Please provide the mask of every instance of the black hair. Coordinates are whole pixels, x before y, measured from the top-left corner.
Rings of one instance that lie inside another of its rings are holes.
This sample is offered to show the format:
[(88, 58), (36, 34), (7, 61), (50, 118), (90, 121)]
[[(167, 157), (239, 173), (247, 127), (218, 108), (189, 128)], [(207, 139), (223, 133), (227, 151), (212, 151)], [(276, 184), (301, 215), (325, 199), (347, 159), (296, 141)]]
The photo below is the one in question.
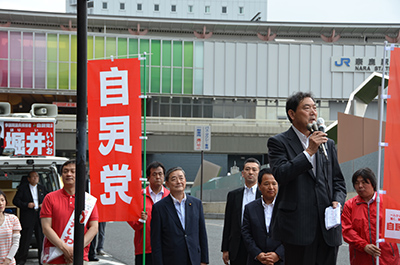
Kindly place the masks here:
[(173, 167), (169, 169), (168, 170), (165, 175), (165, 181), (168, 182), (169, 178), (171, 173), (177, 171), (177, 170), (181, 170), (183, 173), (186, 178), (186, 176), (185, 172), (181, 167), (177, 166), (178, 167)]
[[(8, 204), (7, 197), (5, 193), (1, 190), (0, 191), (0, 196), (3, 195), (5, 199), (6, 203), (6, 206)], [(4, 211), (3, 210), (3, 212), (4, 212)]]
[(272, 170), (271, 168), (264, 168), (261, 170), (260, 171), (258, 175), (258, 184), (261, 184), (262, 183), (262, 179), (265, 174), (269, 174), (273, 175)]
[(357, 178), (361, 176), (365, 182), (370, 183), (373, 187), (375, 192), (377, 189), (377, 181), (374, 173), (370, 168), (366, 167), (358, 170), (354, 173), (352, 177), (352, 183), (354, 188)]
[(291, 119), (289, 114), (289, 110), (294, 110), (292, 111), (296, 112), (298, 106), (303, 99), (308, 97), (313, 99), (314, 100), (312, 95), (311, 92), (297, 92), (287, 99), (286, 104), (286, 113), (289, 120), (292, 124), (292, 119)]
[(161, 167), (163, 171), (164, 176), (165, 174), (165, 169), (164, 165), (160, 162), (156, 161), (154, 161), (148, 165), (146, 169), (146, 175), (148, 180), (150, 178), (151, 170), (151, 169), (155, 169), (159, 167)]
[(75, 164), (76, 166), (76, 160), (72, 159), (67, 161), (62, 165), (61, 170), (61, 174), (63, 172), (63, 168), (68, 165), (71, 164)]

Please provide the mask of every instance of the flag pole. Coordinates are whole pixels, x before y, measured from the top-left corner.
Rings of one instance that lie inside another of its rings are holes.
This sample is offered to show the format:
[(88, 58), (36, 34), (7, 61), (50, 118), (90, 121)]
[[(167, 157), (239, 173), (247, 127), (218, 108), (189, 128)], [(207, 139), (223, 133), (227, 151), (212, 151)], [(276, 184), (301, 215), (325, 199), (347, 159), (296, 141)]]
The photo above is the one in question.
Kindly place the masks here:
[[(144, 85), (143, 94), (141, 97), (143, 100), (143, 134), (142, 138), (143, 142), (143, 175), (145, 175), (146, 165), (146, 142), (147, 138), (146, 133), (146, 118), (147, 112), (146, 114), (147, 106), (146, 85), (146, 57), (147, 53), (145, 51), (144, 53), (144, 57), (139, 56), (139, 60), (143, 60), (144, 62)], [(147, 220), (143, 222), (143, 247), (142, 264), (146, 264), (146, 252), (145, 254), (146, 246), (146, 224)], [(147, 180), (144, 176), (143, 181), (143, 210), (146, 214), (146, 192)]]
[[(382, 140), (383, 123), (384, 107), (384, 101), (387, 97), (387, 95), (384, 95), (385, 82), (386, 62), (387, 47), (388, 43), (387, 41), (384, 42), (383, 61), (381, 85), (378, 90), (379, 98), (378, 102), (379, 108), (379, 138), (378, 159), (377, 182), (377, 199), (376, 197), (377, 203), (376, 231), (376, 245), (379, 249), (379, 244), (381, 240), (379, 237), (380, 226), (380, 222), (379, 218), (380, 214), (380, 188), (381, 178), (382, 156), (382, 149), (386, 144)], [(376, 258), (376, 265), (379, 265), (379, 255)]]

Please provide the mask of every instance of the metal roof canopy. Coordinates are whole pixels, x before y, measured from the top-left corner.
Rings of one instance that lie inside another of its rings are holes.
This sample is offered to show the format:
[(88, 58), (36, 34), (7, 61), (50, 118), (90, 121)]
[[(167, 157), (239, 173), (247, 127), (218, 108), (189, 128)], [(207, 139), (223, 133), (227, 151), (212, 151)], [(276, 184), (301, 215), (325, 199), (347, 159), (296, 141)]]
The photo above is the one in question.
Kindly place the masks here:
[[(236, 35), (263, 33), (267, 32), (269, 27), (274, 32), (283, 35), (319, 36), (321, 34), (330, 34), (333, 29), (343, 37), (381, 37), (387, 35), (397, 36), (400, 28), (400, 24), (374, 24), (352, 23), (324, 23), (280, 22), (261, 22), (222, 20), (179, 19), (123, 16), (95, 15), (88, 15), (88, 28), (97, 28), (102, 29), (105, 27), (109, 29), (116, 29), (135, 28), (139, 22), (142, 29), (146, 28), (152, 31), (194, 32), (192, 30), (202, 30), (204, 26), (215, 34), (232, 34)], [(12, 22), (12, 25), (20, 25), (24, 27), (55, 27), (59, 28), (60, 25), (68, 25), (70, 20), (75, 27), (76, 25), (76, 14), (68, 13), (58, 13), (27, 11), (10, 10), (0, 9), (0, 23)]]
[[(382, 73), (374, 72), (351, 93), (347, 104), (344, 113), (357, 116), (364, 117), (368, 104), (378, 96), (379, 88), (382, 83)], [(327, 132), (330, 138), (337, 142), (337, 130), (338, 122), (337, 120), (331, 124), (327, 128)], [(389, 76), (385, 74), (385, 87), (388, 87)]]

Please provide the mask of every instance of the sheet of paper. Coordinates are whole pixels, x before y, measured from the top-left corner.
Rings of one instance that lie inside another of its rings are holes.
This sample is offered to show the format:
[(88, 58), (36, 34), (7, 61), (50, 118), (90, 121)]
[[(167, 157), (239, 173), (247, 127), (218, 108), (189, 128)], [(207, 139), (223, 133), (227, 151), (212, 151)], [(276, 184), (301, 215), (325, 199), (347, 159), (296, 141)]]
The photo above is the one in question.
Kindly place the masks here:
[(341, 223), (341, 219), (340, 204), (335, 208), (334, 208), (331, 206), (327, 207), (325, 210), (325, 226), (327, 230), (334, 228), (340, 225)]

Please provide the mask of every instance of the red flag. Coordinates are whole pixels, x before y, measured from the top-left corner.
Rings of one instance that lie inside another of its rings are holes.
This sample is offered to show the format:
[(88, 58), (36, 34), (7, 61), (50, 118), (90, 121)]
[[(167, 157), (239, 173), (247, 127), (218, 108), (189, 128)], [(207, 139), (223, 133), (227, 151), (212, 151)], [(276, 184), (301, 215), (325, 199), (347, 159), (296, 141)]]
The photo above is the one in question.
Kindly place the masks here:
[(94, 60), (88, 62), (88, 116), (90, 179), (91, 183), (91, 194), (98, 199), (97, 204), (99, 212), (99, 221), (130, 221), (137, 220), (140, 216), (142, 199), (140, 178), (141, 174), (141, 112), (140, 87), (140, 62), (136, 59), (117, 59), (115, 60)]
[(400, 48), (395, 48), (391, 53), (388, 94), (390, 97), (387, 101), (386, 133), (385, 140), (389, 145), (385, 148), (384, 175), (383, 190), (387, 192), (383, 197), (382, 205), (383, 209), (383, 221), (381, 225), (381, 229), (384, 233), (385, 240), (388, 242), (400, 243), (400, 206), (398, 202), (400, 202), (400, 142), (398, 139), (398, 135), (400, 131), (400, 120), (398, 115), (400, 112)]

